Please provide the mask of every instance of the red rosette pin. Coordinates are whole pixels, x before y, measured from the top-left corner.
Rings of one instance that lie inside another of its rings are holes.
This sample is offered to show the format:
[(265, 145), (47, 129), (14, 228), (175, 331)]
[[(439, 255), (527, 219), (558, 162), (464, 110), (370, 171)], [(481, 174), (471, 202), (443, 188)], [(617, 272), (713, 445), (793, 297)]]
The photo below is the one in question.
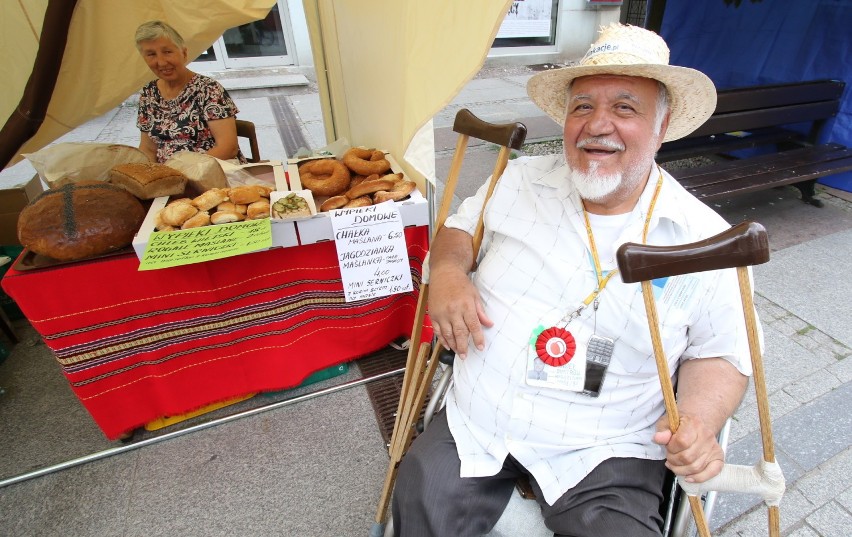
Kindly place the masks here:
[(535, 346), (537, 355), (545, 364), (555, 367), (558, 367), (568, 363), (573, 357), (576, 351), (576, 343), (575, 339), (571, 333), (563, 328), (555, 327), (551, 327), (541, 332), (537, 338)]

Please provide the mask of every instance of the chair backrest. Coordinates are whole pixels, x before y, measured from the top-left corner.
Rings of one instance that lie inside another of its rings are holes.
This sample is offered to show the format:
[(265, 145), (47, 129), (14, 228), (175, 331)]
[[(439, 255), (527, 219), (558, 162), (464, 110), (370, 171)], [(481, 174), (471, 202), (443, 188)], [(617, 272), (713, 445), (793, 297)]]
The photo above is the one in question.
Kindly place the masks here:
[(255, 163), (260, 162), (261, 159), (258, 146), (255, 127), (254, 123), (244, 120), (237, 119), (236, 122), (237, 134), (238, 138), (247, 138), (250, 146), (250, 155), (246, 156), (248, 162)]

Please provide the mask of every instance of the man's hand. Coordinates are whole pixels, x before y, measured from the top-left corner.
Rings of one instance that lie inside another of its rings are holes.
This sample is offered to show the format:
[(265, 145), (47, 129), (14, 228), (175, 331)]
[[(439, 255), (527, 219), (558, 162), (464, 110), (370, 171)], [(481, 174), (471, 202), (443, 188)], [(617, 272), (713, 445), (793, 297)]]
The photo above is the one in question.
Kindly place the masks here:
[(479, 295), (468, 274), (459, 270), (448, 269), (430, 272), (430, 284), (428, 300), (428, 309), (434, 332), (441, 345), (456, 352), (460, 358), (465, 359), (470, 339), (479, 350), (484, 349), (484, 337), (481, 326), (489, 327), (494, 324), (485, 314)]
[(460, 358), (465, 359), (471, 337), (475, 346), (480, 350), (484, 348), (484, 338), (481, 326), (490, 327), (494, 323), (486, 316), (478, 291), (470, 280), (469, 273), (473, 268), (472, 236), (464, 231), (445, 227), (439, 231), (430, 249), (429, 274), (428, 309), (434, 332), (440, 344), (458, 354)]
[(653, 438), (653, 442), (666, 446), (667, 453), (666, 466), (677, 475), (685, 478), (686, 482), (695, 483), (703, 482), (719, 474), (724, 464), (724, 453), (717, 441), (716, 435), (713, 430), (706, 426), (700, 418), (688, 415), (681, 415), (679, 426), (676, 433), (672, 434), (668, 421), (668, 416), (664, 415), (657, 423), (657, 431)]

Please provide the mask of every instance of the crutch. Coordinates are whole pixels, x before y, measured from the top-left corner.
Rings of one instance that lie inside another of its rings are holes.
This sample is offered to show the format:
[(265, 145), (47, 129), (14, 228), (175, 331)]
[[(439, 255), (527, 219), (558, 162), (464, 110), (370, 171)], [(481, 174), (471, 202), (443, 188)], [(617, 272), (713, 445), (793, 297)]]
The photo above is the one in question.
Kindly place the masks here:
[[(413, 437), (415, 423), (419, 416), (439, 361), (438, 357), (442, 350), (441, 346), (424, 342), (419, 346), (415, 343), (420, 342), (428, 295), (428, 282), (424, 280), (421, 284), (411, 335), (411, 344), (408, 352), (398, 408), (389, 449), (390, 460), (374, 523), (370, 532), (370, 537), (381, 537), (384, 532), (388, 507), (399, 464)], [(527, 129), (522, 123), (492, 124), (479, 119), (467, 109), (461, 109), (456, 115), (452, 131), (459, 134), (441, 202), (433, 228), (433, 240), (447, 218), (453, 199), (469, 138), (473, 137), (501, 146), (492, 174), (484, 203), (488, 201), (507, 164), (511, 149), (519, 150), (523, 145)], [(475, 260), (483, 237), (484, 225), (480, 216), (473, 238), (473, 251)]]
[(767, 394), (748, 270), (748, 266), (765, 263), (770, 259), (766, 230), (759, 223), (744, 222), (722, 233), (704, 240), (679, 246), (653, 246), (630, 243), (623, 244), (617, 251), (617, 261), (622, 280), (626, 283), (641, 282), (643, 295), (654, 352), (671, 431), (675, 432), (679, 425), (679, 418), (669, 371), (659, 332), (659, 325), (651, 281), (657, 278), (718, 269), (736, 268), (753, 370), (763, 449), (763, 459), (755, 467), (726, 465), (718, 476), (701, 484), (691, 484), (678, 479), (682, 488), (686, 491), (699, 534), (703, 537), (708, 537), (710, 533), (699, 498), (700, 494), (709, 490), (749, 492), (762, 495), (768, 507), (769, 536), (776, 537), (780, 534), (780, 517), (778, 507), (784, 491), (784, 479), (775, 459)]

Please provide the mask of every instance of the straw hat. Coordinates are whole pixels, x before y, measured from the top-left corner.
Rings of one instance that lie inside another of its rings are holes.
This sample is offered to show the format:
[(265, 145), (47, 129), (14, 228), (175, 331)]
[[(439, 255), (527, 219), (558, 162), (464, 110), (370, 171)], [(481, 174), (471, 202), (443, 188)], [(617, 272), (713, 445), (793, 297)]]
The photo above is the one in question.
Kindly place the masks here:
[(577, 77), (606, 74), (644, 77), (660, 81), (667, 87), (670, 99), (671, 115), (664, 141), (670, 141), (684, 137), (696, 129), (710, 117), (716, 107), (716, 92), (714, 84), (705, 74), (690, 68), (669, 65), (669, 50), (664, 40), (657, 34), (639, 27), (613, 23), (606, 27), (602, 27), (598, 38), (577, 66), (567, 67), (539, 73), (532, 77), (527, 84), (527, 91), (533, 101), (560, 125), (564, 125), (569, 83)]

